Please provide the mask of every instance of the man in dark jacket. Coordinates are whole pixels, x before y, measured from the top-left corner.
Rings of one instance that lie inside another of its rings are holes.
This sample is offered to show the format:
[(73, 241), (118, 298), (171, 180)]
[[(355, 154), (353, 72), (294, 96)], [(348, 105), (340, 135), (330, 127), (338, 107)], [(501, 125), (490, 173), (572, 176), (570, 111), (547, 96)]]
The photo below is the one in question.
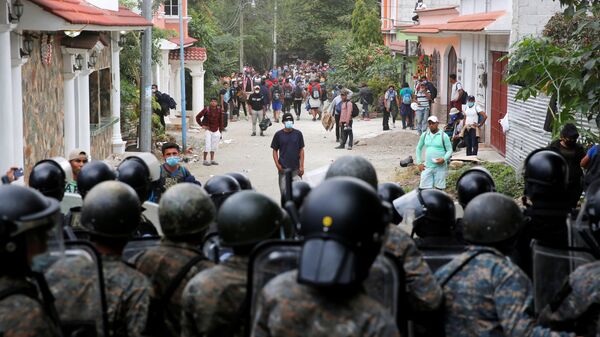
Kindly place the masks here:
[(550, 149), (559, 153), (567, 160), (569, 175), (566, 199), (567, 199), (571, 208), (575, 208), (581, 196), (583, 188), (582, 183), (583, 172), (580, 163), (586, 154), (582, 145), (577, 143), (577, 140), (579, 136), (576, 126), (571, 123), (566, 123), (560, 133), (560, 138), (552, 142), (549, 146)]

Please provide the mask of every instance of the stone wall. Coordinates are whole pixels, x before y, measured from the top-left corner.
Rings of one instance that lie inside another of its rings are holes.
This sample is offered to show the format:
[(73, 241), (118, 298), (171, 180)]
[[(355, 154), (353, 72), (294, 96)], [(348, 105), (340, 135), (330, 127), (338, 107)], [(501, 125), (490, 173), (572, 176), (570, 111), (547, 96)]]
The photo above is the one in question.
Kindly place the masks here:
[(94, 160), (102, 160), (108, 158), (112, 153), (112, 126), (110, 126), (105, 128), (96, 135), (91, 137), (91, 155)]
[(36, 162), (43, 159), (56, 156), (64, 156), (64, 81), (62, 72), (63, 62), (60, 45), (60, 37), (54, 35), (54, 39), (50, 64), (43, 64), (41, 56), (41, 35), (34, 39), (34, 47), (28, 62), (22, 66), (23, 103), (24, 125), (24, 145), (25, 169), (28, 173)]

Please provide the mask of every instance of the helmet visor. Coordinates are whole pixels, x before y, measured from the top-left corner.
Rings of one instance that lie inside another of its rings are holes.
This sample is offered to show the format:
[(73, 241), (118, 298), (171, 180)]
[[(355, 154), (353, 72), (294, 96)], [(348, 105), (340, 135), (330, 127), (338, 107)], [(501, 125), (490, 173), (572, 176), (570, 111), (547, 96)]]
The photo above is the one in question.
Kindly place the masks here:
[(356, 257), (354, 252), (339, 242), (333, 240), (321, 238), (313, 238), (305, 240), (300, 257), (298, 273), (298, 282), (318, 286), (345, 285), (353, 283), (356, 277)]
[(412, 226), (415, 221), (419, 219), (425, 215), (425, 208), (421, 200), (420, 191), (414, 190), (410, 192), (393, 201), (393, 206), (399, 215), (404, 225), (408, 225)]

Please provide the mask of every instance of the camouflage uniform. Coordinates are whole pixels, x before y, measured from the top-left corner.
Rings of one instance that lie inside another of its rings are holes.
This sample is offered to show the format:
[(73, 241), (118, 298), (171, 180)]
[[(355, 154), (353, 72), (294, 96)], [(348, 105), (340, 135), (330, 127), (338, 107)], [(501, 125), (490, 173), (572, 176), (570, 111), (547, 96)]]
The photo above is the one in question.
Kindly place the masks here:
[(187, 285), (183, 293), (183, 308), (181, 322), (181, 337), (206, 336), (230, 336), (237, 332), (236, 336), (241, 336), (239, 328), (242, 324), (241, 317), (235, 317), (241, 314), (240, 309), (245, 299), (248, 262), (248, 257), (233, 256), (224, 262), (195, 276)]
[(441, 304), (442, 298), (442, 291), (437, 282), (429, 267), (423, 258), (415, 243), (406, 232), (395, 225), (390, 225), (387, 239), (384, 245), (386, 251), (390, 252), (402, 262), (409, 302), (413, 310), (422, 311), (434, 310)]
[(549, 329), (537, 326), (533, 316), (533, 302), (531, 282), (521, 270), (501, 253), (493, 248), (477, 246), (470, 246), (467, 251), (437, 271), (436, 275), (441, 283), (470, 257), (483, 250), (489, 251), (476, 256), (459, 270), (444, 286), (445, 302), (445, 327), (446, 335), (451, 337), (508, 336), (520, 337), (527, 336), (546, 336), (559, 337), (574, 336), (574, 334), (553, 332)]
[[(0, 301), (0, 336), (7, 337), (50, 337), (61, 336), (59, 330), (55, 324), (48, 316), (38, 301), (23, 294), (15, 294), (7, 297)], [(0, 292), (8, 291), (12, 288), (27, 288), (31, 290), (34, 295), (37, 291), (35, 287), (24, 279), (0, 276)]]
[(145, 276), (121, 261), (120, 256), (107, 255), (103, 255), (103, 269), (108, 309), (109, 331), (111, 336), (115, 337), (122, 336), (141, 336), (146, 328), (152, 290), (149, 280)]
[(263, 289), (259, 295), (256, 314), (253, 324), (252, 337), (277, 337), (281, 336), (290, 337), (302, 336), (321, 337), (349, 337), (368, 336), (389, 337), (400, 336), (395, 321), (387, 310), (363, 291), (346, 296), (338, 297), (334, 299), (326, 296), (317, 289), (297, 283), (297, 271), (293, 270), (280, 275), (269, 282)]
[[(184, 243), (177, 243), (164, 238), (159, 246), (148, 249), (134, 256), (130, 261), (138, 270), (149, 278), (152, 284), (156, 298), (160, 299), (173, 279), (186, 264), (192, 259), (198, 256), (198, 251), (191, 245)], [(186, 284), (193, 276), (202, 271), (215, 265), (207, 260), (202, 260), (192, 267), (171, 297), (167, 307), (164, 311), (168, 313), (166, 320), (167, 326), (172, 336), (178, 336), (180, 331), (181, 295)]]
[(600, 275), (600, 261), (579, 266), (569, 277), (568, 284), (557, 298), (558, 301), (547, 306), (542, 312), (539, 319), (541, 324), (548, 325), (554, 328), (574, 329), (579, 335), (590, 336), (600, 336), (600, 327), (598, 306), (600, 303), (600, 294), (599, 290), (600, 284), (598, 280)]

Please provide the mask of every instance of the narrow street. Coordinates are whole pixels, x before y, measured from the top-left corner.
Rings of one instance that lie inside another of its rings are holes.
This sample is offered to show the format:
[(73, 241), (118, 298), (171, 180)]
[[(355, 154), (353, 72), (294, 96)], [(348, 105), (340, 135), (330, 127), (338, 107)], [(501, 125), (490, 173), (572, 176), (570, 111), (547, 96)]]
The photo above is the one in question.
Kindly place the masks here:
[[(355, 120), (354, 129), (355, 145), (352, 150), (335, 149), (335, 131), (326, 132), (319, 121), (314, 122), (303, 114), (300, 120), (295, 122), (295, 127), (303, 132), (305, 143), (305, 175), (304, 179), (310, 183), (317, 182), (324, 174), (328, 165), (337, 158), (346, 155), (360, 155), (371, 161), (377, 170), (380, 182), (389, 181), (399, 160), (404, 157), (413, 154), (418, 138), (415, 131), (403, 131), (400, 127), (383, 133), (380, 118), (367, 121)], [(202, 183), (212, 176), (236, 171), (246, 174), (250, 179), (255, 189), (266, 194), (275, 200), (279, 200), (279, 193), (276, 172), (272, 157), (271, 142), (274, 133), (284, 126), (280, 123), (274, 123), (266, 132), (264, 137), (251, 137), (251, 122), (245, 120), (243, 116), (241, 121), (230, 123), (224, 135), (215, 158), (219, 166), (203, 166), (201, 160), (187, 164), (191, 171)], [(204, 132), (199, 130), (191, 130), (188, 134), (188, 142), (194, 149), (194, 155), (201, 159), (204, 140)], [(179, 140), (181, 133), (171, 133)]]

